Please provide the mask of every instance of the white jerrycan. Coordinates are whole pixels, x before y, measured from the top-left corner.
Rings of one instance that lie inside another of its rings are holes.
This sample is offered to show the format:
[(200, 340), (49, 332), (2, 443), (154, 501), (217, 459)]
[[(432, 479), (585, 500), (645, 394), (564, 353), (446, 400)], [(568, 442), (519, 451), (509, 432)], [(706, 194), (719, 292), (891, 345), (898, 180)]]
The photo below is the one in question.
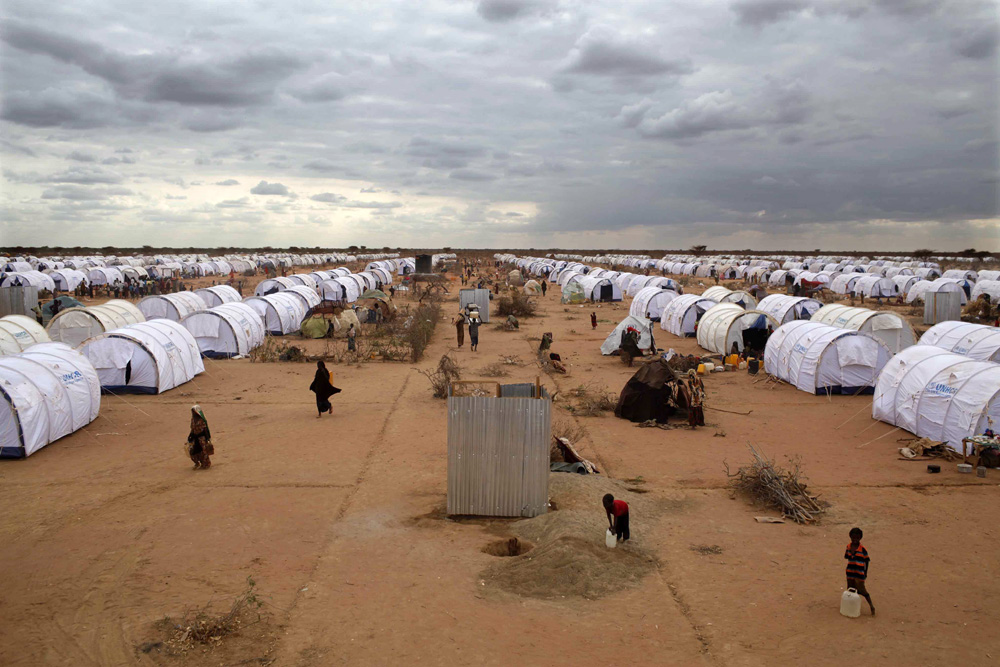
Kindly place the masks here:
[(860, 616), (861, 610), (861, 597), (854, 588), (848, 588), (842, 595), (840, 611), (842, 615), (852, 618), (856, 618)]
[(606, 532), (606, 546), (612, 549), (616, 547), (617, 543), (617, 538), (615, 534), (609, 528)]

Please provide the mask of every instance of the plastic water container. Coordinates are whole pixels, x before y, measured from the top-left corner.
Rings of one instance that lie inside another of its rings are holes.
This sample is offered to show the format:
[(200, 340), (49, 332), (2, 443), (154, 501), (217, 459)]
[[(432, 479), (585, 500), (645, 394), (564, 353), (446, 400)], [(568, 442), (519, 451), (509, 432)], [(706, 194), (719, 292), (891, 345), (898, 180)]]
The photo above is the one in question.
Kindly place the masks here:
[(759, 361), (755, 358), (750, 358), (748, 361), (748, 373), (752, 375), (756, 375), (759, 371)]
[(697, 368), (697, 374), (700, 375), (704, 375), (706, 371), (705, 364), (699, 364)]
[(854, 588), (848, 588), (842, 595), (840, 613), (846, 617), (855, 618), (859, 617), (861, 612), (861, 597)]
[(606, 546), (612, 549), (616, 547), (617, 543), (617, 538), (615, 534), (609, 528), (606, 532)]
[(746, 361), (740, 361), (738, 367), (739, 370), (745, 370), (749, 367), (748, 366)]
[(714, 371), (715, 367), (715, 364), (711, 362), (706, 362), (702, 365), (704, 365), (704, 369), (706, 373), (710, 373)]

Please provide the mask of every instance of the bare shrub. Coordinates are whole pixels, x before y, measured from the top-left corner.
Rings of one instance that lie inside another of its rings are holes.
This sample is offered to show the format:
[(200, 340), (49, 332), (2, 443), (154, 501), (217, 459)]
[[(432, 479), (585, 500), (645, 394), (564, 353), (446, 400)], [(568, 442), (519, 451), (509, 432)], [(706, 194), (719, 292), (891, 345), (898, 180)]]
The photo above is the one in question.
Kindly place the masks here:
[(450, 384), (455, 381), (461, 379), (461, 370), (459, 364), (447, 354), (442, 356), (435, 370), (431, 371), (423, 370), (418, 371), (427, 377), (431, 384), (433, 391), (433, 397), (442, 399), (447, 398)]
[(537, 307), (535, 303), (525, 295), (517, 293), (511, 293), (510, 295), (499, 297), (496, 301), (496, 314), (502, 317), (513, 315), (518, 318), (523, 317), (531, 317), (536, 315)]
[(507, 377), (509, 373), (506, 365), (499, 361), (490, 364), (480, 369), (479, 374), (485, 377)]
[(585, 438), (587, 434), (584, 428), (571, 418), (567, 419), (560, 418), (553, 420), (551, 427), (551, 433), (553, 437), (561, 438), (565, 438), (572, 443), (579, 443)]
[(604, 387), (598, 387), (592, 383), (579, 385), (568, 392), (568, 396), (575, 399), (575, 403), (566, 406), (574, 415), (591, 417), (600, 416), (605, 412), (614, 411), (617, 404), (617, 398)]
[(808, 494), (798, 458), (789, 459), (791, 467), (788, 471), (780, 467), (752, 446), (748, 444), (752, 459), (750, 463), (737, 469), (736, 473), (730, 473), (729, 464), (724, 463), (731, 489), (764, 506), (782, 511), (785, 516), (800, 524), (816, 523), (825, 509), (817, 502), (817, 498)]
[(252, 577), (247, 576), (246, 587), (234, 600), (228, 612), (215, 616), (208, 614), (207, 607), (186, 615), (182, 619), (175, 621), (167, 617), (160, 622), (164, 627), (172, 630), (173, 634), (165, 643), (172, 653), (184, 652), (197, 644), (211, 644), (220, 641), (227, 636), (237, 633), (241, 627), (257, 622), (261, 620), (260, 608), (265, 604), (256, 591), (256, 583)]

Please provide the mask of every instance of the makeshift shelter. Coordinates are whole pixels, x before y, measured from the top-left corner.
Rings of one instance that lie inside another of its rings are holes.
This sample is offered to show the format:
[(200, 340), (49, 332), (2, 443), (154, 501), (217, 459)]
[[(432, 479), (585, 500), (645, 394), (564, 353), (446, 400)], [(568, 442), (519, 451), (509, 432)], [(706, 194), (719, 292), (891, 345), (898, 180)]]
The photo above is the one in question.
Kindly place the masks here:
[(33, 319), (23, 315), (12, 314), (0, 318), (0, 355), (16, 354), (37, 343), (49, 342), (50, 338), (44, 328)]
[(653, 321), (659, 321), (664, 310), (669, 303), (679, 295), (674, 291), (655, 286), (642, 288), (636, 295), (630, 305), (630, 314), (636, 317), (648, 318)]
[[(83, 303), (72, 297), (63, 295), (55, 298), (41, 305), (43, 320), (43, 324), (47, 326), (57, 312), (74, 308), (81, 308), (85, 307)], [(58, 302), (58, 310), (55, 309)]]
[(103, 304), (82, 308), (73, 308), (59, 311), (49, 322), (46, 329), (49, 336), (53, 341), (61, 342), (76, 348), (87, 339), (118, 328), (145, 321), (145, 316), (134, 304), (123, 300), (111, 300)]
[(982, 433), (986, 428), (1000, 424), (1000, 364), (972, 359), (966, 356), (945, 352), (933, 345), (914, 345), (895, 355), (884, 367), (876, 384), (873, 405), (873, 418), (895, 425), (918, 436), (947, 443), (950, 448), (960, 452), (963, 448), (962, 439)]
[(665, 330), (677, 336), (694, 336), (698, 328), (698, 324), (704, 313), (717, 304), (713, 300), (703, 298), (699, 295), (685, 294), (672, 299), (661, 315), (660, 324), (661, 329)]
[(531, 279), (526, 282), (523, 288), (524, 294), (532, 296), (539, 296), (542, 294), (541, 285), (535, 280)]
[(911, 325), (899, 315), (893, 312), (878, 311), (835, 304), (829, 304), (815, 312), (810, 320), (845, 329), (850, 329), (870, 334), (882, 341), (894, 354), (916, 342), (916, 337)]
[(272, 335), (282, 335), (294, 333), (300, 330), (301, 323), (305, 316), (306, 309), (300, 296), (280, 292), (258, 297), (251, 297), (243, 302), (251, 306), (262, 320), (266, 331)]
[(607, 337), (601, 346), (601, 353), (606, 356), (617, 354), (622, 343), (625, 332), (632, 328), (638, 332), (638, 347), (642, 350), (650, 349), (653, 345), (652, 323), (649, 319), (629, 315), (622, 320)]
[(867, 334), (804, 320), (785, 323), (772, 334), (767, 343), (764, 356), (764, 371), (809, 393), (838, 393), (848, 394), (871, 393), (879, 373), (891, 355), (884, 343)]
[(734, 345), (741, 353), (745, 348), (763, 350), (770, 333), (779, 326), (777, 321), (766, 313), (755, 310), (748, 311), (733, 303), (721, 303), (706, 311), (699, 324), (697, 335), (698, 344), (708, 351), (724, 355), (732, 352)]
[(731, 290), (721, 285), (715, 285), (705, 290), (701, 298), (710, 299), (718, 303), (732, 303), (740, 306), (744, 308), (752, 309), (757, 305), (757, 301), (749, 292)]
[(958, 321), (947, 321), (936, 324), (923, 334), (917, 344), (922, 345), (932, 345), (952, 353), (963, 355), (976, 360), (1000, 362), (1000, 329), (991, 326)]
[(193, 335), (180, 323), (164, 318), (154, 320), (129, 325), (89, 339), (80, 348), (81, 353), (88, 358), (97, 371), (102, 391), (113, 393), (159, 394), (187, 382), (205, 370), (198, 345)]
[(807, 320), (824, 305), (816, 299), (779, 294), (765, 296), (758, 304), (756, 309), (768, 314), (781, 324), (797, 320)]
[(265, 333), (261, 318), (253, 308), (242, 302), (230, 302), (190, 314), (180, 322), (193, 336), (202, 355), (211, 358), (228, 358), (248, 355), (250, 351), (264, 343)]
[(228, 285), (216, 285), (200, 289), (194, 291), (194, 293), (201, 298), (207, 308), (211, 308), (226, 303), (242, 302), (242, 297), (237, 290)]
[(62, 343), (38, 343), (22, 353), (0, 357), (0, 458), (24, 458), (53, 442), (87, 425), (98, 416), (100, 405), (100, 387), (97, 373), (92, 364), (81, 354)]
[(667, 423), (670, 417), (679, 414), (687, 417), (690, 425), (704, 425), (703, 410), (703, 388), (699, 379), (687, 375), (679, 376), (662, 357), (656, 357), (640, 366), (623, 388), (615, 409), (616, 417), (639, 423), (653, 420), (659, 423)]
[(194, 292), (183, 291), (180, 292), (148, 296), (140, 300), (137, 305), (138, 309), (143, 313), (147, 321), (162, 318), (178, 322), (188, 315), (208, 307), (204, 300)]
[(523, 276), (519, 270), (510, 270), (507, 277), (507, 282), (511, 285), (515, 286), (519, 286), (523, 285)]
[(566, 304), (583, 304), (587, 299), (585, 292), (581, 284), (575, 281), (570, 281), (562, 286), (561, 295), (561, 303)]

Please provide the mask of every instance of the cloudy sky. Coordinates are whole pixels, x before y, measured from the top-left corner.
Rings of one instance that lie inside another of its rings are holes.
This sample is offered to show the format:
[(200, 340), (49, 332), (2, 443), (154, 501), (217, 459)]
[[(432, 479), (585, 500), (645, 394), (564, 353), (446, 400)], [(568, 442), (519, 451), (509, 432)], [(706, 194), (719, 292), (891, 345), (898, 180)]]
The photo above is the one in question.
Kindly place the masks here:
[(998, 4), (980, 0), (611, 0), (401, 0), (397, 2), (257, 1), (4, 0), (0, 17), (2, 96), (0, 245), (250, 245), (665, 248), (703, 243), (715, 248), (1000, 249), (998, 210)]

